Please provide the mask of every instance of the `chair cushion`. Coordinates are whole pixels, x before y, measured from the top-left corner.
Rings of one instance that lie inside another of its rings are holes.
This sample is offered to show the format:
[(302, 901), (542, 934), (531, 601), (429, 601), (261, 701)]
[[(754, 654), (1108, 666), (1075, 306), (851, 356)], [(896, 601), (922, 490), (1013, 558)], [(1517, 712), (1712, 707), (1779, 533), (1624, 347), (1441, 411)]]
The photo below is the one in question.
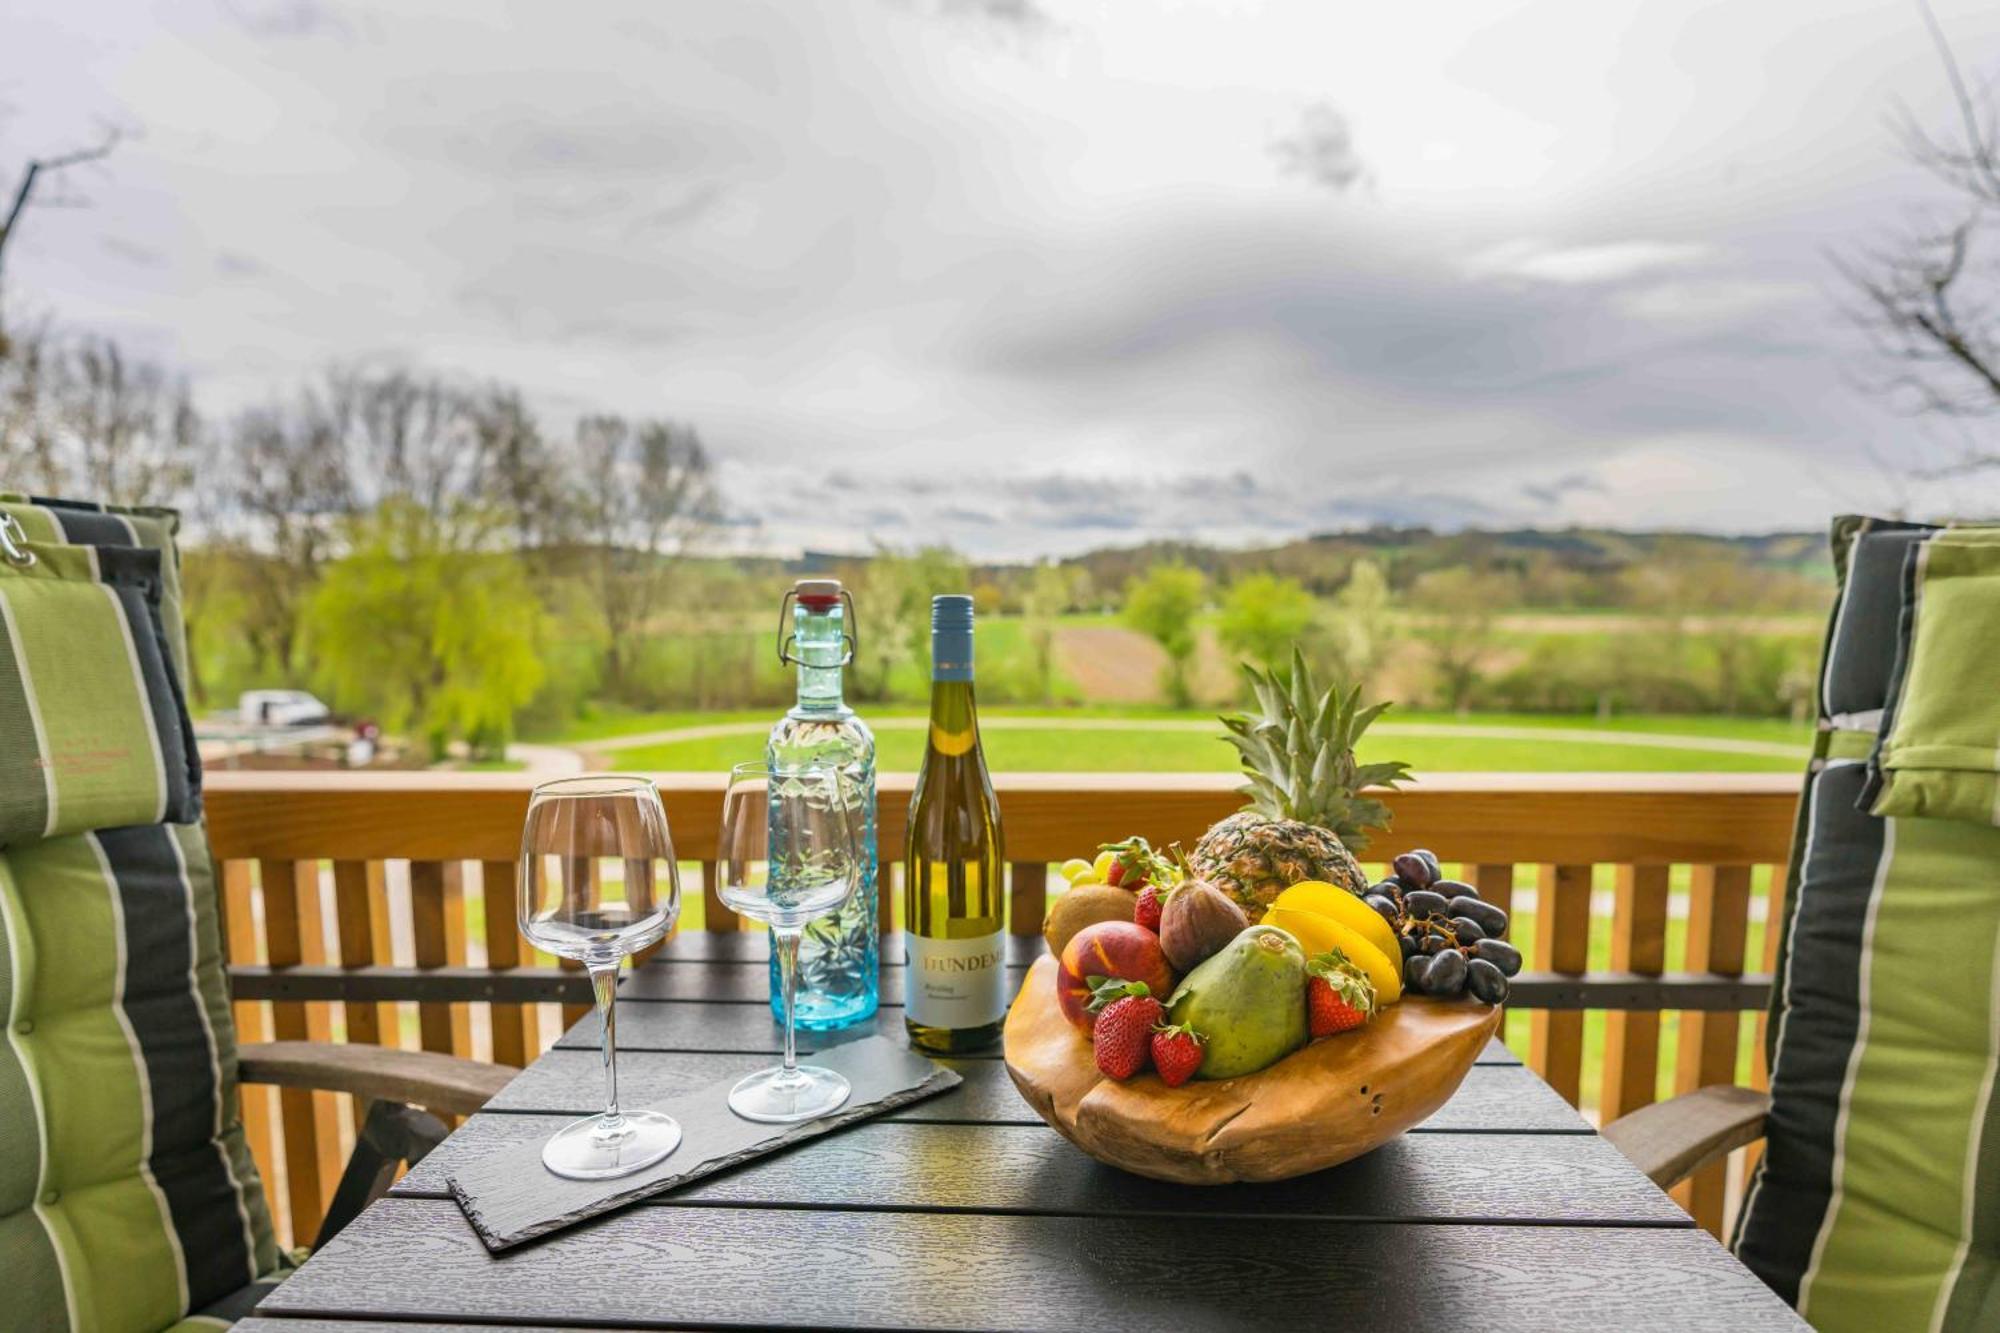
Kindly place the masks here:
[(1844, 577), (1822, 680), (1822, 730), (1801, 806), (1767, 1037), (1773, 1101), (1765, 1148), (1740, 1215), (1734, 1244), (1740, 1258), (1821, 1330), (1989, 1329), (2000, 1323), (2000, 1106), (1992, 1096), (2000, 1039), (2000, 828), (1957, 821), (1876, 817), (1857, 805), (1867, 781), (1866, 757), (1891, 687), (1904, 561), (1935, 533), (1902, 525), (1874, 526), (1849, 520), (1836, 529), (1836, 565)]
[[(279, 1264), (270, 1218), (239, 1119), (235, 1036), (226, 987), (215, 877), (201, 827), (150, 818), (52, 836), (21, 836), (0, 851), (0, 1191), (0, 1290), (8, 1294), (3, 1327), (78, 1330), (159, 1330), (226, 1301)], [(33, 685), (84, 675), (95, 707), (137, 709), (140, 696), (186, 745), (187, 792), (198, 797), (198, 767), (166, 637), (179, 620), (176, 587), (162, 575), (172, 552), (129, 542), (119, 547), (32, 545), (36, 566), (0, 576), (0, 596), (11, 615), (0, 673), (0, 699), (26, 696), (21, 664), (49, 663)], [(157, 668), (140, 690), (140, 673), (92, 677), (75, 629), (34, 599), (56, 599), (55, 586), (105, 607), (112, 588), (118, 612), (93, 611), (98, 629), (121, 624), (135, 646), (125, 659)], [(94, 777), (106, 790), (143, 789), (123, 762)], [(57, 814), (91, 808), (59, 782)], [(74, 539), (91, 517), (56, 531)], [(60, 509), (37, 505), (45, 525)], [(155, 517), (156, 538), (172, 529)], [(166, 703), (153, 694), (166, 681)]]
[(162, 583), (157, 551), (62, 547), (29, 542), (24, 561), (0, 557), (0, 846), (99, 828), (199, 818), (199, 770), (191, 726), (166, 652), (159, 609)]
[(1866, 798), (1876, 815), (1962, 819), (2000, 825), (2000, 528), (1966, 528), (1942, 532), (1916, 549), (1905, 562), (1903, 609), (1896, 668), (1880, 738), (1871, 760)]
[(53, 545), (78, 545), (112, 548), (137, 547), (161, 554), (161, 612), (168, 652), (181, 682), (190, 680), (177, 539), (180, 521), (179, 513), (171, 508), (111, 506), (91, 502), (0, 493), (0, 513), (10, 514), (20, 522), (29, 540)]

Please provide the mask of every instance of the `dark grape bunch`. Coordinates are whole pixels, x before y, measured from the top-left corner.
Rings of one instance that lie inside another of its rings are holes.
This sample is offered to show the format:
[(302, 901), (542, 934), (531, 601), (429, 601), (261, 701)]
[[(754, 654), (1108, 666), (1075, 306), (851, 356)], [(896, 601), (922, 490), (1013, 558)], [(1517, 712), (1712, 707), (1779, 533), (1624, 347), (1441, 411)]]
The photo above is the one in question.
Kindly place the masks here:
[(1504, 938), (1509, 924), (1506, 911), (1482, 900), (1475, 886), (1443, 878), (1439, 859), (1428, 849), (1416, 849), (1395, 857), (1392, 876), (1370, 887), (1363, 900), (1388, 922), (1397, 935), (1401, 949), (1406, 988), (1421, 994), (1445, 998), (1465, 993), (1486, 1004), (1503, 1003), (1509, 992), (1509, 978), (1519, 973), (1523, 961), (1519, 950)]

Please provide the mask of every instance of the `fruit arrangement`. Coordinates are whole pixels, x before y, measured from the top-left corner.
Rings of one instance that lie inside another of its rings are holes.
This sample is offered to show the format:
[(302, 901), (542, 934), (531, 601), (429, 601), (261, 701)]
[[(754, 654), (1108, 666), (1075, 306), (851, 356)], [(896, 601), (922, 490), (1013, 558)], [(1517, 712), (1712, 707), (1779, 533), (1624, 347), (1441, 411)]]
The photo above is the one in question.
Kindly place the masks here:
[(1222, 719), (1248, 776), (1249, 807), (1212, 825), (1190, 853), (1157, 849), (1138, 835), (1101, 846), (1095, 857), (1063, 864), (1068, 890), (1055, 900), (1044, 925), (1060, 1013), (1093, 1040), (1097, 1068), (1121, 1082), (1155, 1066), (1168, 1084), (1235, 1078), (1267, 1068), (1311, 1042), (1356, 1030), (1409, 991), (1441, 999), (1466, 995), (1490, 1005), (1502, 1002), (1521, 957), (1505, 940), (1506, 914), (1465, 884), (1444, 879), (1435, 855), (1422, 849), (1396, 857), (1392, 877), (1370, 886), (1351, 852), (1389, 822), (1389, 810), (1363, 788), (1394, 785), (1408, 776), (1404, 763), (1358, 764), (1353, 743), (1389, 705), (1361, 705), (1358, 690), (1318, 689), (1302, 656), (1296, 654), (1289, 678), (1245, 667), (1258, 712)]
[(1404, 984), (1409, 991), (1444, 998), (1465, 994), (1487, 1004), (1502, 1004), (1509, 995), (1510, 979), (1519, 972), (1523, 959), (1518, 949), (1504, 938), (1510, 924), (1506, 910), (1483, 900), (1474, 885), (1444, 878), (1437, 857), (1427, 849), (1418, 849), (1396, 856), (1390, 877), (1370, 887), (1361, 901), (1394, 932)]
[(1362, 705), (1358, 691), (1317, 687), (1301, 656), (1286, 676), (1245, 668), (1256, 709), (1222, 721), (1245, 769), (1247, 807), (1215, 823), (1187, 853), (1132, 836), (1062, 865), (1068, 888), (1053, 901), (1043, 927), (1051, 957), (1036, 961), (1005, 1022), (1006, 1065), (1017, 1087), (1040, 1116), (1095, 1157), (1139, 1174), (1192, 1183), (1281, 1179), (1348, 1160), (1422, 1121), (1447, 1099), (1500, 1025), (1498, 1002), (1520, 958), (1504, 943), (1505, 913), (1443, 876), (1428, 851), (1397, 858), (1395, 876), (1371, 886), (1353, 855), (1389, 824), (1389, 810), (1366, 789), (1394, 786), (1409, 776), (1404, 763), (1359, 764), (1353, 745), (1388, 705)]

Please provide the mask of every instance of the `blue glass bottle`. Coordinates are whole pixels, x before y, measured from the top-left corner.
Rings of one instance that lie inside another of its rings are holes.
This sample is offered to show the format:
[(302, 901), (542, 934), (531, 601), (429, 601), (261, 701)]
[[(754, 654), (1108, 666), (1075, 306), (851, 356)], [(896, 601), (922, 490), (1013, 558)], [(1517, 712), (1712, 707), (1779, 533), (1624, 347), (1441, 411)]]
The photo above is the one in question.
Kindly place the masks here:
[[(862, 785), (865, 815), (864, 879), (842, 910), (808, 924), (800, 943), (796, 1011), (797, 1027), (816, 1031), (842, 1028), (874, 1016), (879, 1002), (879, 962), (875, 740), (869, 728), (843, 700), (842, 667), (853, 658), (852, 601), (835, 579), (800, 580), (786, 597), (794, 606), (790, 637), (784, 632), (785, 610), (781, 604), (779, 658), (798, 667), (797, 703), (771, 730), (765, 757), (772, 766), (831, 761), (846, 766)], [(771, 1006), (782, 1022), (782, 984), (775, 957), (771, 964)]]

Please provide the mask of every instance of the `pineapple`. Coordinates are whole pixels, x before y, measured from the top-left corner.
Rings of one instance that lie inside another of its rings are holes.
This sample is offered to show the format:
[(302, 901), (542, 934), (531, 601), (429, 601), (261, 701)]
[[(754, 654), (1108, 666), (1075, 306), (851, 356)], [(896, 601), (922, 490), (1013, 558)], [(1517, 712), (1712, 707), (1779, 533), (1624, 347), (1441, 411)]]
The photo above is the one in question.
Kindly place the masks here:
[(1321, 880), (1364, 893), (1368, 883), (1351, 853), (1368, 847), (1367, 829), (1386, 829), (1391, 813), (1381, 801), (1359, 794), (1368, 786), (1392, 787), (1409, 776), (1406, 763), (1357, 764), (1353, 747), (1358, 736), (1390, 706), (1385, 702), (1359, 707), (1359, 687), (1343, 693), (1337, 685), (1319, 694), (1301, 651), (1295, 649), (1291, 680), (1244, 665), (1260, 715), (1225, 717), (1226, 739), (1237, 748), (1249, 783), (1242, 790), (1251, 804), (1209, 828), (1189, 858), (1193, 873), (1218, 885), (1255, 917), (1287, 886), (1305, 880)]

